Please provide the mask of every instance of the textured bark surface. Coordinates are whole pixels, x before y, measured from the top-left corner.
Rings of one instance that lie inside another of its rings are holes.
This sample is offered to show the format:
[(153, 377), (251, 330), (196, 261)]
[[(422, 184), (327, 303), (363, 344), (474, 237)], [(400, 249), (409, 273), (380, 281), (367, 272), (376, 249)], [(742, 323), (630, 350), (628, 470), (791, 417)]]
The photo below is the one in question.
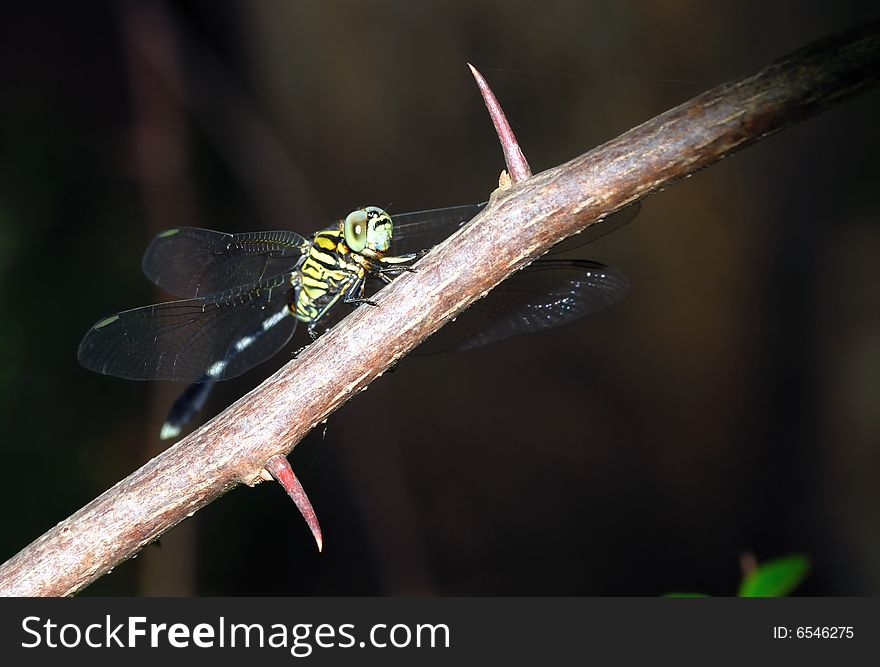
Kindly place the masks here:
[[(378, 295), (379, 308), (360, 308), (271, 377), (210, 422), (151, 461), (25, 548), (0, 567), (0, 594), (25, 596), (66, 595), (75, 593), (206, 504), (237, 485), (258, 483), (265, 463), (272, 455), (288, 453), (308, 432), (458, 312), (562, 238), (580, 231), (598, 218), (698, 170), (743, 147), (875, 84), (880, 76), (880, 24), (875, 23), (814, 43), (746, 79), (717, 87), (572, 160), (499, 193), (474, 222), (419, 261), (416, 273), (403, 275)], [(492, 264), (476, 260), (492, 255)]]

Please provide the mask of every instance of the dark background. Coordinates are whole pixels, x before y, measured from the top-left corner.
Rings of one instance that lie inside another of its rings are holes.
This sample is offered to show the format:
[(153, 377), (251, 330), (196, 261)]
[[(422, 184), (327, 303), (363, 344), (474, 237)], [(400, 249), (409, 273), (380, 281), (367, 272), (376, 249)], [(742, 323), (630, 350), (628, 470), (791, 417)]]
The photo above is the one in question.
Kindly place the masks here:
[[(290, 457), (323, 523), (326, 551), (318, 555), (305, 526), (276, 484), (233, 490), (86, 590), (85, 594), (472, 595), (522, 594), (655, 595), (674, 590), (735, 593), (743, 553), (763, 560), (802, 551), (814, 564), (801, 593), (823, 595), (880, 594), (880, 264), (876, 207), (880, 98), (875, 90), (771, 138), (646, 200), (637, 221), (589, 247), (588, 256), (623, 270), (634, 287), (621, 305), (574, 325), (465, 353), (407, 360), (331, 417), (325, 433), (311, 433)], [(0, 560), (10, 556), (160, 451), (158, 429), (180, 386), (123, 381), (86, 372), (76, 362), (78, 340), (100, 316), (163, 298), (139, 273), (140, 256), (154, 233), (186, 223), (227, 231), (290, 228), (306, 234), (367, 203), (397, 212), (482, 201), (495, 186), (504, 160), (465, 62), (475, 63), (495, 88), (535, 172), (558, 164), (723, 81), (749, 73), (807, 42), (869, 18), (872, 2), (724, 2), (260, 2), (114, 3), (29, 3), (0, 16), (0, 438), (3, 448)], [(220, 411), (289, 357), (285, 354), (216, 390), (208, 412)]]

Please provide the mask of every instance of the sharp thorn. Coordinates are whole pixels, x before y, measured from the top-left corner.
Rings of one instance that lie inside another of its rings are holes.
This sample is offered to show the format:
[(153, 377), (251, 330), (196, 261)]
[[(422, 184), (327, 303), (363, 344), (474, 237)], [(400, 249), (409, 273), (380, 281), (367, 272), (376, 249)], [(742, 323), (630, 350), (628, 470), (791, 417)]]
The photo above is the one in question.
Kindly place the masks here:
[(316, 542), (318, 550), (321, 553), (323, 546), (323, 541), (321, 529), (315, 512), (301, 484), (295, 475), (286, 457), (280, 454), (272, 457), (265, 463), (265, 468), (271, 475), (286, 491), (304, 518)]
[(497, 99), (485, 79), (475, 67), (469, 63), (467, 63), (475, 79), (499, 138), (503, 151), (508, 172), (513, 183), (519, 182), (528, 179), (532, 174), (529, 164), (522, 152), (515, 136)]

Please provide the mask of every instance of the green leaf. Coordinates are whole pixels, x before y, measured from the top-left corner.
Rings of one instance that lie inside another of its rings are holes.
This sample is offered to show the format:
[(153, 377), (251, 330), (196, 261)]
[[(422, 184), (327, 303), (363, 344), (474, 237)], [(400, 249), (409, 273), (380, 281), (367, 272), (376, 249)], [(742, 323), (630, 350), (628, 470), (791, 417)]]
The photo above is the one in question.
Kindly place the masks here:
[(798, 554), (766, 562), (747, 574), (742, 581), (738, 595), (742, 597), (777, 597), (786, 596), (800, 584), (808, 573), (810, 566), (809, 560), (805, 556)]

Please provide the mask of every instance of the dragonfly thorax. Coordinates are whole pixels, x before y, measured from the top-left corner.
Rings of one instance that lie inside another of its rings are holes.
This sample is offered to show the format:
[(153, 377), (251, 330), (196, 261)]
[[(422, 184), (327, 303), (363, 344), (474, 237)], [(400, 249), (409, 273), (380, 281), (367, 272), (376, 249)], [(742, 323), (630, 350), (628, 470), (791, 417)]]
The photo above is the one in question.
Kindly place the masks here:
[(393, 224), (390, 215), (382, 209), (374, 206), (368, 206), (350, 213), (343, 222), (342, 227), (344, 241), (352, 252), (371, 257), (379, 256), (387, 251), (391, 245)]

